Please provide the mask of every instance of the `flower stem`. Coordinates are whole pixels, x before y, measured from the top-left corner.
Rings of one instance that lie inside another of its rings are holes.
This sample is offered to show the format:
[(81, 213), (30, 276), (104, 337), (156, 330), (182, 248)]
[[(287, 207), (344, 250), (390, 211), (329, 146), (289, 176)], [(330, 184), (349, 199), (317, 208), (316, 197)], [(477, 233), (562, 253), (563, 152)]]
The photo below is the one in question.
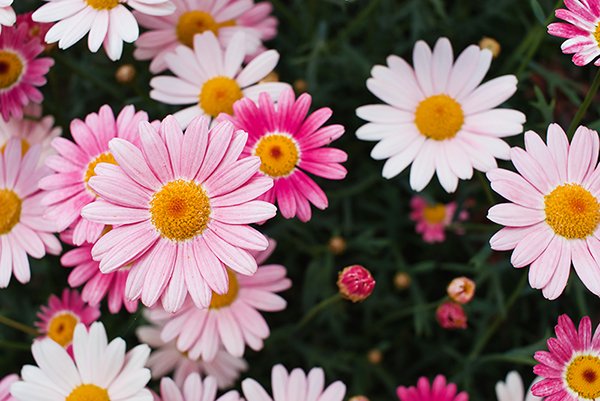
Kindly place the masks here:
[(492, 191), (490, 185), (485, 176), (482, 172), (477, 171), (476, 174), (484, 190), (487, 199), (490, 205), (494, 205), (496, 203), (493, 192)]
[(600, 69), (599, 69), (585, 98), (579, 108), (568, 129), (567, 133), (569, 138), (573, 138), (572, 137), (581, 120), (584, 116), (587, 111), (597, 92), (600, 86)]
[(0, 315), (0, 323), (12, 328), (34, 336), (38, 336), (40, 334), (34, 328), (13, 320), (4, 316)]
[(320, 312), (325, 309), (330, 305), (334, 304), (338, 302), (342, 299), (338, 292), (332, 296), (325, 299), (311, 308), (301, 321), (297, 324), (296, 329), (299, 330), (305, 326), (309, 322)]

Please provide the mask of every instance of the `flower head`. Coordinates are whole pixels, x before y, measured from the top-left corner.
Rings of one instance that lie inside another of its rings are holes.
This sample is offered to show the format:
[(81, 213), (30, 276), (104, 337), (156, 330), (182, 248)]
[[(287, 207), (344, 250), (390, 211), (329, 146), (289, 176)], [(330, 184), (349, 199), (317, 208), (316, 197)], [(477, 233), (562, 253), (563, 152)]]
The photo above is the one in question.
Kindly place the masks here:
[(469, 397), (467, 393), (463, 391), (457, 394), (457, 388), (455, 384), (446, 382), (446, 378), (442, 375), (437, 375), (431, 385), (427, 378), (423, 377), (419, 379), (416, 388), (415, 386), (407, 387), (401, 386), (397, 388), (397, 395), (400, 401), (468, 401)]
[(362, 302), (370, 296), (374, 289), (376, 283), (369, 270), (360, 265), (352, 265), (343, 269), (338, 275), (337, 285), (340, 293), (343, 297), (352, 301), (353, 302)]
[(437, 308), (436, 313), (436, 318), (440, 326), (445, 329), (467, 329), (467, 316), (463, 308), (460, 304), (453, 302), (444, 302)]
[(14, 0), (0, 0), (0, 32), (2, 32), (2, 26), (11, 26), (15, 23), (16, 19), (16, 15), (14, 11), (11, 6)]
[(534, 396), (531, 392), (531, 389), (528, 389), (526, 397), (525, 394), (523, 382), (518, 372), (514, 371), (507, 374), (505, 382), (500, 381), (497, 383), (495, 388), (498, 401), (542, 401), (542, 398)]
[(546, 298), (555, 299), (561, 294), (566, 286), (572, 262), (576, 272), (587, 288), (596, 295), (600, 295), (600, 168), (598, 162), (600, 144), (599, 133), (579, 126), (570, 145), (565, 132), (556, 123), (548, 127), (547, 144), (533, 130), (525, 133), (525, 149), (511, 148), (511, 159), (518, 173), (502, 169), (494, 169), (487, 174), (492, 188), (511, 202), (494, 205), (488, 212), (488, 219), (506, 226), (491, 238), (490, 243), (494, 250), (514, 250), (511, 259), (512, 266), (519, 268), (529, 265), (529, 283), (534, 288), (541, 289)]
[(383, 176), (387, 178), (395, 177), (411, 163), (410, 184), (415, 191), (423, 190), (436, 172), (442, 187), (448, 192), (455, 192), (459, 179), (471, 179), (474, 168), (485, 172), (497, 166), (495, 158), (509, 159), (509, 146), (500, 138), (522, 133), (522, 125), (525, 120), (524, 114), (516, 110), (495, 108), (508, 99), (516, 91), (517, 79), (512, 75), (502, 76), (480, 85), (490, 66), (492, 54), (489, 50), (473, 45), (464, 50), (453, 64), (452, 44), (445, 38), (440, 38), (432, 51), (423, 40), (416, 43), (413, 54), (414, 68), (401, 58), (393, 55), (388, 57), (386, 66), (375, 66), (366, 85), (373, 94), (388, 104), (363, 106), (357, 109), (357, 116), (370, 122), (355, 132), (359, 139), (380, 142), (372, 149), (371, 156), (376, 160), (387, 159), (383, 169)]
[(461, 304), (465, 304), (471, 301), (475, 293), (476, 283), (470, 279), (466, 277), (457, 277), (450, 282), (447, 288), (447, 292), (449, 297), (454, 301)]
[[(31, 38), (38, 38), (40, 42), (42, 42), (46, 34), (53, 25), (49, 23), (41, 23), (37, 22), (32, 19), (33, 12), (28, 12), (17, 15), (16, 22), (17, 26), (23, 25), (27, 26), (28, 36)], [(45, 50), (47, 50), (52, 45), (48, 45)]]
[(18, 381), (19, 379), (18, 375), (14, 374), (6, 376), (0, 380), (0, 401), (17, 401), (10, 393), (10, 388), (13, 383)]
[(199, 374), (195, 372), (187, 376), (183, 384), (178, 386), (171, 378), (162, 378), (160, 385), (160, 397), (158, 401), (196, 401), (200, 400), (205, 401), (242, 401), (237, 391), (233, 390), (228, 392), (217, 398), (217, 382), (214, 377), (209, 376), (202, 380)]
[[(423, 240), (428, 243), (445, 242), (445, 229), (450, 226), (455, 218), (457, 208), (457, 204), (453, 202), (446, 204), (437, 203), (433, 204), (428, 203), (426, 199), (420, 196), (414, 196), (411, 200), (410, 206), (412, 210), (410, 214), (410, 219), (416, 222), (416, 232), (422, 235)], [(465, 221), (468, 217), (467, 211), (460, 211), (456, 217), (456, 221)]]

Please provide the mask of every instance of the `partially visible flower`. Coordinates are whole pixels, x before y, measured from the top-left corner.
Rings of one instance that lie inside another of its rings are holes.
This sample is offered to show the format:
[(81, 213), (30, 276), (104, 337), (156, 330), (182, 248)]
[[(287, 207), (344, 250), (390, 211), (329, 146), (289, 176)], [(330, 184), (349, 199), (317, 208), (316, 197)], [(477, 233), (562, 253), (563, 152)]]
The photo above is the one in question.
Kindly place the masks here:
[(122, 338), (117, 338), (108, 343), (105, 329), (101, 322), (94, 322), (88, 331), (84, 324), (77, 324), (73, 339), (73, 358), (57, 343), (49, 339), (34, 341), (32, 348), (32, 354), (39, 367), (27, 365), (22, 368), (22, 380), (11, 385), (11, 393), (18, 401), (81, 401), (85, 400), (104, 401), (153, 401), (152, 394), (145, 387), (150, 379), (150, 371), (144, 367), (150, 351), (148, 345), (139, 345), (126, 354), (126, 345)]
[[(17, 15), (16, 22), (17, 26), (26, 25), (29, 38), (38, 38), (40, 42), (43, 42), (45, 36), (49, 30), (53, 25), (49, 23), (42, 23), (33, 21), (32, 16), (33, 12), (28, 12)], [(47, 48), (52, 45), (49, 45), (45, 47)]]
[(467, 393), (463, 391), (457, 394), (457, 386), (453, 383), (447, 383), (446, 378), (442, 375), (437, 375), (432, 383), (425, 377), (421, 377), (418, 381), (416, 386), (407, 387), (401, 386), (397, 388), (397, 395), (400, 401), (468, 401), (469, 397)]
[[(0, 36), (0, 84), (0, 111), (4, 120), (14, 117), (19, 119), (23, 117), (23, 108), (31, 102), (40, 104), (44, 97), (38, 88), (46, 84), (45, 76), (54, 64), (54, 60), (46, 57), (41, 58), (37, 57), (43, 52), (44, 47), (38, 38), (30, 38), (27, 26), (22, 25), (14, 27), (5, 28)], [(0, 19), (3, 11), (0, 8)]]
[(16, 19), (16, 15), (14, 11), (11, 6), (14, 0), (0, 0), (0, 32), (2, 32), (2, 26), (11, 26), (15, 23)]
[(342, 236), (337, 236), (337, 235), (331, 237), (328, 244), (328, 248), (331, 253), (335, 255), (339, 255), (343, 254), (346, 250), (347, 246), (347, 244), (345, 240)]
[(39, 331), (44, 336), (41, 338), (50, 338), (64, 348), (69, 349), (72, 342), (76, 325), (81, 323), (88, 327), (100, 317), (100, 312), (99, 307), (89, 306), (82, 300), (78, 292), (75, 290), (64, 289), (60, 298), (55, 295), (51, 295), (48, 301), (48, 305), (41, 306), (40, 310), (37, 314), (39, 320), (35, 324)]
[(163, 377), (160, 383), (160, 401), (242, 401), (237, 391), (232, 390), (224, 394), (217, 398), (217, 382), (214, 377), (208, 376), (203, 381), (198, 373), (195, 372), (188, 375), (185, 379), (182, 385), (178, 385), (170, 378)]
[(68, 5), (65, 5), (63, 0), (47, 0), (48, 2), (37, 9), (33, 14), (33, 20), (39, 22), (56, 22), (45, 36), (45, 40), (48, 44), (57, 42), (60, 49), (69, 48), (83, 38), (89, 31), (88, 44), (89, 50), (96, 53), (103, 44), (108, 57), (114, 61), (121, 57), (123, 48), (123, 42), (132, 43), (138, 38), (139, 28), (136, 19), (126, 5), (144, 14), (153, 15), (168, 15), (173, 13), (175, 8), (171, 0), (70, 0)]
[(436, 313), (436, 318), (440, 326), (445, 329), (467, 329), (467, 317), (463, 308), (460, 304), (453, 302), (444, 302), (437, 308)]
[(325, 378), (323, 369), (319, 368), (313, 368), (307, 374), (301, 369), (297, 368), (288, 373), (284, 366), (279, 364), (273, 367), (271, 376), (272, 386), (272, 396), (270, 396), (260, 384), (253, 379), (249, 378), (242, 381), (242, 389), (244, 396), (247, 401), (291, 401), (295, 400), (310, 401), (342, 401), (346, 391), (346, 386), (340, 381), (336, 381), (324, 389)]
[(447, 292), (449, 297), (454, 301), (461, 304), (465, 304), (471, 301), (475, 293), (476, 285), (474, 281), (466, 277), (457, 277), (450, 282), (447, 288)]
[(532, 394), (531, 389), (528, 389), (526, 396), (525, 393), (523, 382), (518, 372), (514, 371), (508, 373), (505, 382), (500, 381), (497, 383), (495, 388), (498, 401), (542, 401), (542, 397), (537, 397)]
[(397, 289), (402, 290), (409, 288), (411, 283), (411, 277), (408, 273), (404, 272), (399, 272), (395, 274), (394, 279), (394, 285)]
[(376, 283), (369, 270), (360, 265), (352, 265), (343, 269), (338, 275), (337, 285), (340, 293), (343, 297), (352, 301), (353, 302), (362, 302), (370, 296), (374, 289)]
[(132, 82), (135, 78), (136, 74), (136, 70), (134, 65), (130, 64), (125, 64), (120, 66), (115, 73), (115, 78), (118, 83), (123, 84), (128, 84)]
[(443, 204), (439, 203), (433, 204), (428, 203), (426, 199), (420, 196), (414, 196), (411, 200), (410, 205), (412, 210), (410, 214), (410, 219), (416, 222), (416, 232), (422, 235), (423, 241), (430, 243), (442, 242), (445, 241), (445, 229), (451, 225), (455, 221), (460, 222), (468, 219), (468, 214), (465, 210), (461, 211), (455, 216), (457, 208), (456, 202), (451, 202), (447, 204)]
[(150, 83), (152, 90), (149, 96), (158, 101), (169, 104), (190, 106), (174, 114), (180, 125), (185, 128), (195, 117), (206, 115), (212, 118), (222, 113), (233, 114), (233, 104), (244, 96), (256, 101), (260, 92), (267, 92), (277, 99), (282, 91), (290, 86), (288, 84), (275, 82), (256, 84), (274, 69), (279, 59), (279, 54), (274, 50), (269, 50), (262, 53), (242, 68), (244, 53), (244, 33), (236, 33), (223, 51), (213, 32), (208, 31), (195, 36), (193, 49), (183, 45), (177, 46), (165, 60), (169, 68), (176, 76), (155, 76)]
[(349, 398), (348, 401), (371, 401), (366, 396), (362, 395), (357, 395)]
[(501, 47), (499, 43), (496, 39), (489, 37), (483, 37), (479, 42), (479, 46), (483, 49), (487, 49), (491, 51), (494, 58), (498, 57), (501, 51)]
[(11, 385), (19, 380), (19, 376), (15, 374), (10, 375), (6, 376), (0, 380), (0, 401), (17, 401), (10, 393), (10, 389)]
[(380, 364), (383, 359), (383, 355), (382, 351), (376, 348), (370, 350), (367, 354), (367, 358), (370, 363), (376, 365), (376, 364)]

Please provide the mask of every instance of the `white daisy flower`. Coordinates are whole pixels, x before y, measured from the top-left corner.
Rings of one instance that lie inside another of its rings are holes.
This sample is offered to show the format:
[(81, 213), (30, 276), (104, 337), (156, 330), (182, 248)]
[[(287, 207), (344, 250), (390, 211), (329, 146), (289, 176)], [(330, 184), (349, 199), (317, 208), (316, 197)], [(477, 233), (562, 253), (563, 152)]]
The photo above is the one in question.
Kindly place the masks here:
[(543, 398), (532, 395), (530, 387), (527, 391), (527, 394), (525, 395), (524, 385), (521, 377), (517, 371), (508, 372), (505, 382), (500, 381), (497, 383), (495, 388), (498, 401), (541, 401)]
[(2, 26), (12, 26), (16, 21), (16, 15), (14, 11), (11, 6), (14, 0), (0, 0), (0, 33), (2, 30)]

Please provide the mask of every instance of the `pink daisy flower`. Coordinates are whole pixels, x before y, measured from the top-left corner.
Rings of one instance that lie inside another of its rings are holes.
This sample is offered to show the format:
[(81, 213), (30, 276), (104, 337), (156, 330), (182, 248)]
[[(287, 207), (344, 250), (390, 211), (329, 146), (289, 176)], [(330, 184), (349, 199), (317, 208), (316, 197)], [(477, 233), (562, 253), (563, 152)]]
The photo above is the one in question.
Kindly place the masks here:
[(257, 176), (260, 161), (258, 157), (249, 157), (238, 160), (247, 140), (247, 134), (241, 131), (234, 132), (233, 126), (227, 122), (220, 123), (209, 131), (209, 118), (197, 118), (184, 134), (173, 117), (169, 116), (162, 122), (158, 133), (147, 121), (140, 125), (140, 148), (121, 138), (114, 138), (108, 146), (118, 165), (102, 164), (96, 167), (96, 175), (89, 180), (89, 186), (102, 197), (83, 209), (82, 215), (91, 221), (109, 225), (119, 224), (97, 241), (92, 250), (92, 256), (100, 262), (100, 271), (109, 273), (134, 262), (127, 280), (126, 295), (129, 299), (139, 299), (147, 306), (153, 306), (160, 298), (164, 308), (171, 313), (180, 310), (188, 293), (198, 308), (208, 308), (213, 294), (226, 294), (229, 289), (229, 279), (226, 266), (243, 275), (253, 275), (258, 265), (248, 250), (265, 250), (268, 244), (266, 238), (248, 224), (267, 220), (275, 215), (276, 209), (273, 205), (255, 199), (273, 186), (271, 178)]
[(410, 174), (410, 187), (418, 192), (427, 187), (435, 172), (442, 187), (449, 193), (456, 191), (459, 179), (471, 179), (474, 168), (485, 172), (497, 166), (496, 158), (507, 160), (509, 156), (509, 145), (500, 138), (518, 134), (522, 132), (525, 115), (517, 110), (496, 108), (510, 98), (517, 88), (517, 78), (513, 75), (505, 75), (480, 85), (491, 64), (492, 54), (489, 50), (473, 45), (466, 48), (454, 62), (452, 46), (447, 38), (440, 38), (432, 51), (424, 41), (418, 41), (414, 47), (413, 60), (414, 68), (401, 58), (393, 55), (388, 57), (386, 66), (377, 65), (371, 70), (372, 78), (367, 79), (367, 87), (376, 96), (387, 104), (367, 105), (355, 110), (359, 117), (370, 122), (357, 130), (356, 134), (359, 139), (378, 142), (371, 152), (371, 157), (377, 160), (387, 159), (383, 169), (383, 176), (389, 179), (396, 176), (412, 163)]
[[(23, 25), (27, 25), (28, 34), (29, 38), (37, 38), (41, 43), (46, 34), (52, 26), (52, 24), (35, 22), (32, 18), (33, 12), (28, 12), (17, 15), (16, 22), (17, 26)], [(46, 46), (47, 50), (50, 45)]]
[(525, 149), (512, 148), (510, 155), (518, 173), (502, 169), (496, 169), (488, 172), (491, 188), (511, 202), (493, 206), (488, 213), (488, 219), (505, 226), (489, 240), (493, 250), (514, 250), (511, 259), (512, 266), (519, 268), (529, 265), (529, 281), (532, 288), (541, 289), (546, 298), (555, 299), (561, 294), (566, 286), (572, 262), (577, 274), (588, 289), (596, 295), (600, 295), (600, 169), (598, 165), (600, 142), (597, 132), (583, 127), (578, 128), (570, 145), (565, 132), (555, 123), (548, 127), (547, 146), (533, 130), (525, 133)]
[(27, 26), (22, 25), (4, 29), (0, 38), (0, 110), (4, 120), (8, 120), (11, 116), (19, 119), (23, 117), (23, 108), (30, 102), (41, 103), (44, 95), (36, 88), (45, 85), (46, 81), (45, 76), (55, 61), (50, 58), (38, 58), (44, 47), (38, 38), (29, 38)]
[(56, 231), (55, 223), (42, 217), (45, 209), (41, 201), (43, 194), (38, 188), (38, 181), (47, 174), (47, 169), (39, 164), (41, 150), (39, 145), (35, 145), (23, 155), (20, 141), (12, 138), (6, 145), (4, 152), (0, 152), (0, 184), (0, 249), (0, 288), (7, 288), (13, 272), (18, 282), (27, 283), (30, 279), (30, 271), (28, 255), (37, 259), (42, 258), (47, 253), (58, 255), (62, 249), (59, 241), (52, 233)]
[[(597, 0), (565, 0), (566, 9), (557, 9), (555, 12), (556, 17), (565, 21), (563, 22), (552, 23), (548, 25), (548, 34), (568, 39), (560, 46), (564, 54), (573, 54), (572, 60), (575, 65), (580, 66), (584, 66), (595, 60), (600, 54), (600, 2)], [(600, 67), (600, 60), (596, 60), (594, 64)]]
[(534, 373), (543, 379), (532, 386), (532, 394), (547, 401), (573, 401), (596, 400), (600, 397), (600, 332), (597, 328), (592, 337), (592, 326), (590, 318), (586, 316), (582, 318), (577, 329), (571, 319), (566, 315), (561, 315), (555, 328), (556, 337), (547, 339), (548, 351), (537, 351), (533, 357), (539, 362), (534, 368)]
[(75, 44), (89, 32), (88, 41), (89, 50), (96, 53), (103, 44), (106, 52), (110, 59), (114, 61), (122, 56), (123, 42), (132, 43), (138, 38), (139, 28), (136, 19), (126, 5), (142, 13), (152, 15), (168, 15), (174, 12), (175, 7), (170, 0), (70, 0), (67, 6), (63, 0), (46, 0), (49, 1), (34, 12), (32, 17), (35, 22), (57, 22), (45, 35), (46, 43), (53, 43), (58, 42), (59, 49), (65, 49)]
[[(410, 219), (416, 223), (416, 232), (422, 235), (423, 241), (429, 243), (444, 242), (446, 237), (445, 232), (446, 228), (450, 226), (454, 221), (457, 206), (456, 202), (451, 202), (447, 204), (435, 203), (437, 204), (431, 204), (424, 198), (420, 196), (414, 196), (411, 200), (410, 204), (411, 208)], [(466, 221), (468, 218), (468, 213), (465, 211), (460, 211), (456, 217), (456, 221)]]
[[(263, 342), (270, 334), (269, 327), (259, 311), (274, 312), (284, 310), (287, 302), (276, 293), (290, 288), (292, 282), (286, 277), (286, 268), (280, 265), (261, 265), (253, 276), (243, 276), (228, 269), (229, 291), (224, 295), (213, 294), (209, 309), (199, 309), (190, 301), (186, 302), (180, 311), (175, 314), (170, 314), (158, 308), (150, 312), (154, 320), (168, 320), (162, 330), (162, 337), (165, 342), (175, 341), (180, 352), (186, 352), (191, 359), (213, 360), (222, 347), (233, 356), (238, 357), (243, 356), (246, 344), (256, 352), (263, 348)], [(258, 265), (262, 264), (275, 249), (275, 243), (272, 239), (266, 251), (252, 253)]]
[(134, 57), (139, 60), (151, 60), (150, 71), (156, 74), (168, 69), (166, 59), (168, 54), (174, 51), (181, 44), (193, 49), (195, 35), (208, 31), (212, 31), (223, 48), (227, 46), (236, 32), (244, 32), (244, 44), (241, 50), (246, 54), (254, 54), (262, 47), (260, 41), (273, 38), (276, 33), (277, 20), (269, 15), (272, 10), (271, 4), (267, 2), (256, 4), (251, 0), (229, 0), (224, 2), (216, 0), (173, 0), (175, 11), (172, 15), (162, 17), (146, 15), (134, 12), (141, 26), (148, 29), (135, 43), (136, 47)]
[(49, 338), (59, 344), (64, 348), (70, 348), (73, 338), (75, 328), (78, 323), (83, 323), (87, 328), (100, 317), (100, 311), (98, 307), (86, 305), (77, 291), (75, 290), (64, 289), (60, 298), (55, 295), (51, 295), (48, 301), (48, 305), (43, 305), (37, 315), (39, 320), (35, 324), (41, 334), (43, 334), (43, 338)]
[(189, 355), (178, 350), (174, 341), (164, 342), (160, 334), (165, 321), (152, 320), (148, 313), (144, 314), (155, 326), (143, 326), (138, 328), (136, 333), (140, 342), (147, 344), (154, 349), (146, 365), (151, 369), (153, 379), (159, 379), (174, 371), (173, 379), (178, 386), (182, 386), (185, 380), (190, 374), (195, 373), (215, 377), (219, 388), (224, 389), (233, 386), (242, 372), (248, 370), (248, 365), (243, 358), (234, 357), (223, 349), (219, 350), (213, 360), (209, 362), (198, 359), (191, 359)]
[(442, 375), (437, 375), (431, 385), (429, 381), (426, 377), (422, 377), (418, 380), (417, 386), (405, 387), (400, 385), (397, 389), (397, 395), (400, 401), (468, 401), (469, 397), (467, 393), (463, 391), (457, 394), (457, 388), (455, 384), (446, 382), (446, 378)]
[(297, 368), (288, 373), (284, 366), (280, 364), (273, 367), (272, 372), (272, 396), (268, 394), (262, 386), (252, 378), (245, 379), (242, 383), (242, 388), (244, 396), (247, 401), (291, 401), (295, 400), (310, 401), (343, 401), (346, 390), (346, 386), (340, 381), (336, 381), (324, 389), (324, 383), (325, 379), (323, 369), (319, 368), (313, 368), (307, 374), (301, 369)]
[(222, 113), (233, 114), (233, 103), (245, 96), (256, 101), (260, 92), (268, 92), (276, 99), (284, 89), (289, 88), (288, 84), (277, 82), (257, 83), (275, 69), (280, 55), (274, 50), (269, 50), (259, 55), (242, 68), (244, 56), (244, 33), (234, 34), (224, 51), (212, 30), (202, 34), (195, 35), (193, 49), (180, 44), (165, 60), (169, 68), (176, 76), (155, 76), (151, 81), (152, 90), (149, 96), (160, 102), (177, 105), (193, 105), (174, 114), (181, 126), (186, 127), (193, 118), (203, 115), (215, 117)]
[(11, 385), (19, 380), (19, 376), (15, 374), (10, 375), (6, 376), (0, 380), (0, 401), (17, 401), (10, 393), (10, 389)]
[(0, 32), (2, 32), (2, 26), (11, 26), (15, 23), (16, 19), (16, 15), (14, 11), (11, 6), (14, 0), (0, 0)]
[(261, 160), (260, 173), (274, 179), (274, 186), (272, 190), (263, 195), (262, 199), (272, 203), (276, 203), (285, 219), (297, 216), (303, 223), (311, 219), (310, 203), (322, 210), (328, 206), (327, 196), (315, 182), (303, 172), (306, 171), (320, 177), (336, 180), (343, 179), (348, 171), (340, 164), (347, 160), (347, 154), (340, 149), (325, 146), (343, 135), (344, 127), (338, 124), (323, 126), (333, 112), (328, 108), (321, 108), (309, 115), (307, 114), (311, 104), (311, 95), (304, 93), (296, 99), (292, 89), (285, 89), (281, 94), (278, 103), (267, 93), (260, 93), (257, 104), (249, 99), (243, 99), (235, 104), (233, 117), (222, 113), (218, 119), (232, 121), (236, 128), (248, 132), (249, 138), (243, 154), (259, 156)]
[(48, 207), (46, 215), (49, 219), (58, 222), (60, 232), (73, 225), (73, 241), (75, 245), (80, 245), (85, 242), (94, 243), (99, 237), (105, 225), (87, 220), (80, 215), (82, 208), (95, 200), (98, 195), (89, 187), (89, 179), (95, 175), (95, 166), (100, 163), (117, 163), (109, 150), (108, 143), (112, 138), (120, 138), (130, 141), (136, 141), (138, 137), (138, 126), (140, 121), (147, 121), (148, 117), (144, 111), (135, 112), (134, 106), (126, 106), (115, 119), (113, 112), (109, 106), (105, 105), (100, 108), (99, 113), (90, 113), (84, 121), (76, 119), (71, 122), (70, 129), (74, 142), (64, 138), (57, 138), (52, 141), (52, 146), (58, 154), (47, 158), (47, 165), (55, 172), (40, 181), (40, 187), (47, 191), (43, 201)]
[(217, 383), (215, 378), (208, 376), (203, 381), (198, 373), (191, 373), (185, 380), (183, 384), (178, 386), (172, 379), (164, 377), (160, 383), (160, 397), (158, 401), (196, 401), (200, 400), (205, 401), (242, 401), (238, 392), (234, 390), (228, 392), (217, 398)]
[[(99, 305), (104, 298), (106, 298), (109, 311), (113, 314), (119, 313), (123, 305), (129, 313), (136, 312), (138, 305), (138, 300), (132, 301), (125, 297), (125, 285), (130, 268), (129, 266), (123, 267), (113, 272), (105, 274), (100, 271), (98, 262), (92, 259), (92, 243), (83, 243), (83, 244), (65, 253), (61, 258), (61, 264), (65, 267), (73, 269), (69, 275), (68, 280), (69, 285), (74, 288), (84, 285), (81, 295), (83, 300), (93, 306)], [(73, 230), (69, 229), (61, 234), (61, 239), (70, 245), (74, 245), (72, 240)]]

